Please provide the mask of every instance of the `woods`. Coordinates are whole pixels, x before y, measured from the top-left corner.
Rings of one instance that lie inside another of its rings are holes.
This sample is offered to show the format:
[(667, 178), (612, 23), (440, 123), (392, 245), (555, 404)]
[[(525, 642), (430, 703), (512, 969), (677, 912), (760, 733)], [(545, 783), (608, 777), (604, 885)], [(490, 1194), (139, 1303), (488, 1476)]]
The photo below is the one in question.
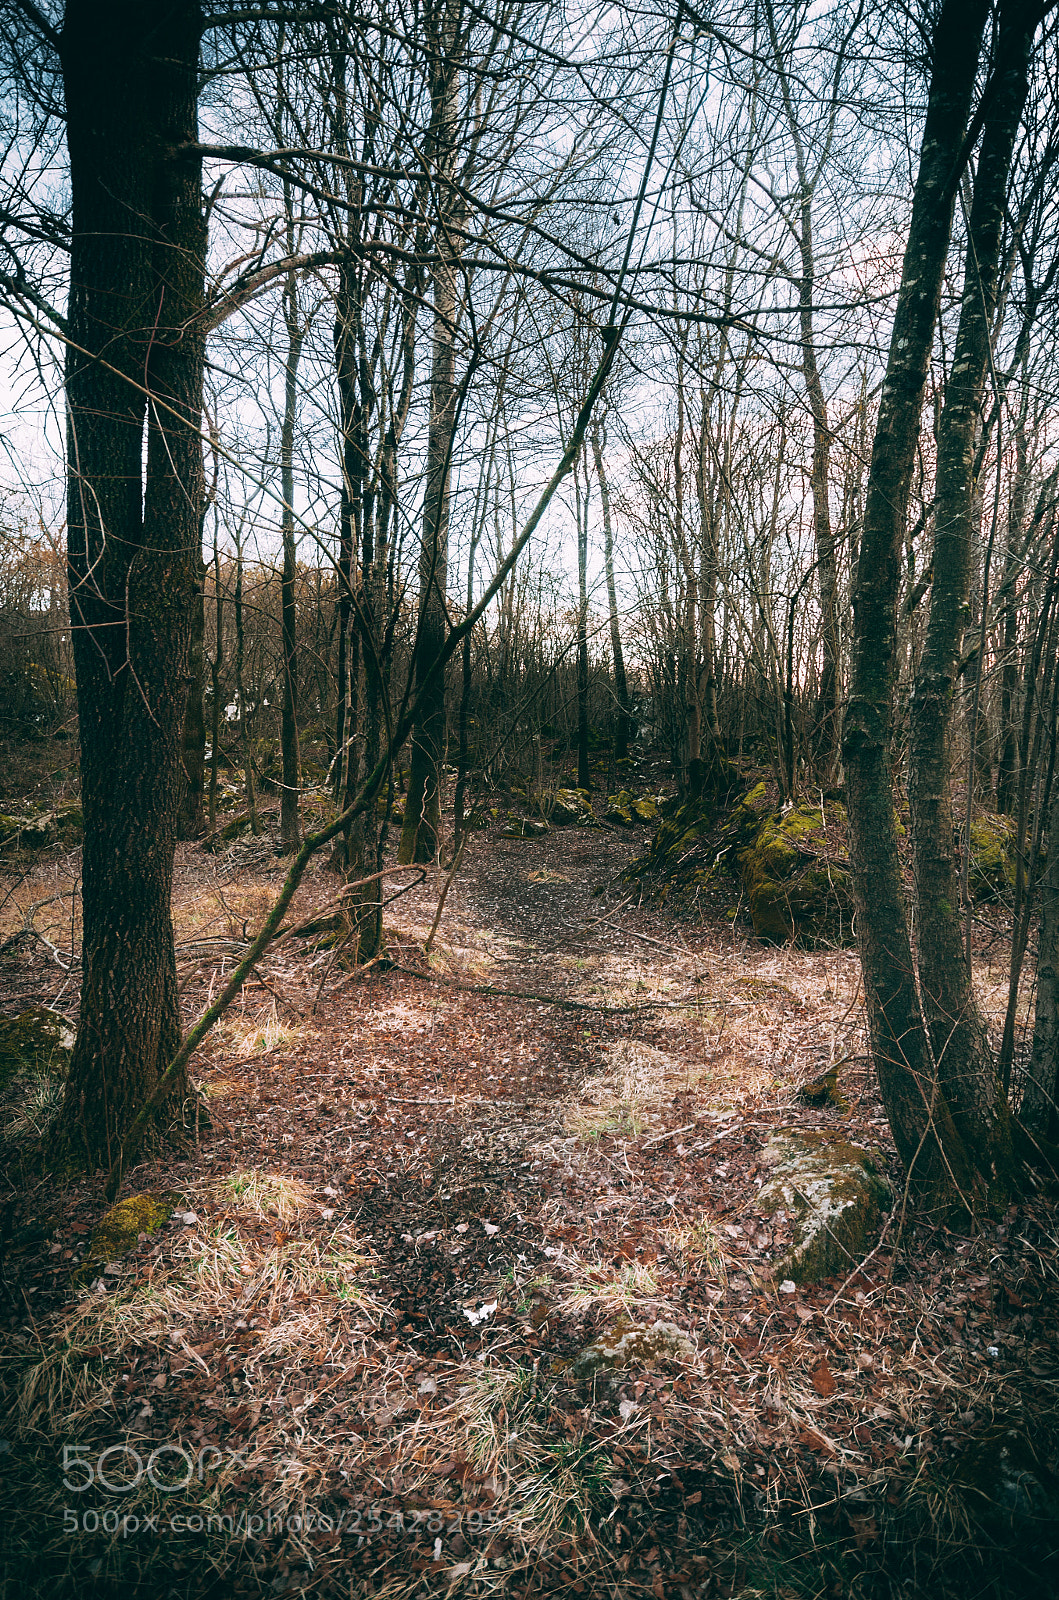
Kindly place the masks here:
[[(851, 1149), (877, 1235), (885, 1162), (896, 1234), (978, 1238), (1051, 1204), (1057, 1179), (1059, 464), (1056, 454), (1059, 96), (1055, 7), (1042, 0), (949, 0), (900, 8), (768, 0), (569, 12), (537, 0), (217, 4), (191, 0), (15, 0), (0, 20), (4, 131), (0, 207), (0, 319), (9, 422), (0, 501), (0, 673), (3, 679), (0, 950), (14, 995), (47, 1006), (46, 1038), (76, 1031), (38, 1121), (12, 1144), (11, 1217), (36, 1184), (79, 1184), (112, 1202), (144, 1165), (204, 1160), (201, 1143), (232, 1137), (203, 1074), (257, 985), (297, 994), (295, 1032), (381, 981), (447, 982), (487, 999), (602, 1012), (598, 1042), (643, 1002), (611, 971), (593, 999), (557, 991), (558, 972), (611, 931), (702, 966), (666, 998), (694, 1032), (710, 982), (726, 995), (736, 951), (857, 955), (851, 1044), (829, 1012), (826, 1071), (777, 1088), (775, 1167), (791, 1104), (821, 1112), (806, 1135)], [(519, 981), (456, 956), (458, 918), (481, 918), (495, 851), (523, 895), (572, 873), (585, 903), (554, 949), (534, 934)], [(613, 861), (563, 842), (565, 827), (610, 833)], [(761, 1274), (794, 1260), (782, 1205)], [(867, 1237), (819, 1276), (855, 1274), (881, 1244)], [(643, 1127), (616, 1123), (630, 1180), (629, 1154)], [(215, 964), (201, 984), (186, 963), (208, 949)], [(841, 1087), (848, 1062), (862, 1074), (856, 1101)]]

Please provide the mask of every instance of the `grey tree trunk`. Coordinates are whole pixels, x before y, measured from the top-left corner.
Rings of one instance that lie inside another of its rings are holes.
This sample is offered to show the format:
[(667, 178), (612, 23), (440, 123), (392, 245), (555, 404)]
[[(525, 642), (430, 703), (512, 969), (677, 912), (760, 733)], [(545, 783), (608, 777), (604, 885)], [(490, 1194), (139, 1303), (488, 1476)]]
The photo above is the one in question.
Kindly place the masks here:
[(891, 759), (896, 659), (896, 615), (908, 506), (926, 382), (950, 238), (953, 209), (988, 0), (943, 0), (933, 34), (933, 68), (907, 244), (872, 452), (854, 599), (854, 632), (851, 691), (844, 731), (844, 753), (848, 777), (851, 862), (857, 903), (857, 928), (868, 1010), (871, 1054), (891, 1128), (916, 1201), (927, 1212), (947, 1214), (973, 1199), (976, 1177), (938, 1078), (917, 996), (895, 828)]
[(977, 499), (974, 471), (975, 445), (988, 369), (992, 315), (996, 302), (998, 266), (1010, 161), (1028, 88), (1028, 66), (1038, 7), (1024, 0), (1009, 0), (1002, 6), (994, 72), (996, 87), (988, 112), (973, 192), (960, 319), (939, 427), (933, 571), (928, 629), (912, 700), (909, 792), (916, 885), (920, 989), (939, 1081), (965, 1145), (982, 1172), (1011, 1162), (1011, 1121), (963, 949), (958, 875), (954, 856), (950, 740), (954, 694), (969, 597)]

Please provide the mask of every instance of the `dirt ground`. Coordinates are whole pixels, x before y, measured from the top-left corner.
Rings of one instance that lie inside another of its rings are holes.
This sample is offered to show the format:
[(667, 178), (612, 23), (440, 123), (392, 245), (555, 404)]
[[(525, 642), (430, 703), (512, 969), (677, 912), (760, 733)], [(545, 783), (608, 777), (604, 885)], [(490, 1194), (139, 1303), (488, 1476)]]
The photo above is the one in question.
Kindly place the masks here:
[[(913, 1230), (868, 1063), (856, 955), (762, 947), (719, 902), (692, 920), (649, 906), (621, 877), (649, 830), (565, 828), (536, 841), (474, 835), (427, 953), (443, 873), (388, 879), (386, 957), (362, 969), (306, 939), (281, 939), (191, 1064), (213, 1123), (128, 1173), (120, 1195), (166, 1195), (164, 1224), (86, 1275), (79, 1264), (104, 1206), (99, 1178), (64, 1187), (13, 1175), (6, 1187), (0, 1316), (6, 1347), (4, 1594), (582, 1595), (659, 1597), (1059, 1594), (1054, 1532), (1059, 1336), (1055, 1203), (1039, 1194), (965, 1236)], [(793, 1292), (772, 1273), (788, 1235), (756, 1206), (769, 1134), (789, 1128), (832, 1128), (888, 1163), (894, 1203), (881, 1235), (837, 1277)], [(285, 872), (268, 834), (217, 854), (180, 846), (174, 907), (185, 1015), (192, 1022), (236, 961)], [(76, 1018), (77, 853), (8, 866), (0, 897), (0, 1006), (7, 1015), (41, 1000)], [(14, 1087), (3, 1107), (10, 1148), (44, 1124), (56, 1086)], [(299, 891), (295, 917), (335, 901), (338, 881), (317, 862)], [(808, 1105), (799, 1091), (836, 1063), (845, 1107)], [(991, 1011), (1004, 976), (1004, 950), (993, 941), (976, 974)], [(624, 1357), (598, 1360), (585, 1351), (632, 1332)]]

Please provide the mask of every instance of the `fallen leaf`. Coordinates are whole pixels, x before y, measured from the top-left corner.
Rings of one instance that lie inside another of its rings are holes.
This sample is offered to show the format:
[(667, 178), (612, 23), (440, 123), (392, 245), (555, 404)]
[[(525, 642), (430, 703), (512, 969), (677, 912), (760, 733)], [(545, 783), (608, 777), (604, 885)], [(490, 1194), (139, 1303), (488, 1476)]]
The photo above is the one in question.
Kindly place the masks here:
[(829, 1367), (826, 1356), (821, 1355), (810, 1371), (810, 1378), (814, 1388), (818, 1394), (825, 1398), (830, 1396), (837, 1390), (837, 1383)]

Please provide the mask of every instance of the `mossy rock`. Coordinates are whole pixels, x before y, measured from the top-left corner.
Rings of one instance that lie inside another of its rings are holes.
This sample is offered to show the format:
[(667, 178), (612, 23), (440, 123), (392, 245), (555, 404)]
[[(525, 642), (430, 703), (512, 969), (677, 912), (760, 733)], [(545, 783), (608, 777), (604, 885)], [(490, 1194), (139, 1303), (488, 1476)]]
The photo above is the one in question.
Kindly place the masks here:
[(590, 1377), (604, 1371), (617, 1371), (632, 1367), (647, 1368), (660, 1360), (688, 1361), (695, 1355), (694, 1346), (686, 1333), (673, 1323), (660, 1321), (650, 1325), (634, 1323), (627, 1318), (621, 1318), (613, 1327), (600, 1334), (580, 1352), (573, 1362), (574, 1371), (580, 1377)]
[(604, 820), (622, 826), (633, 826), (638, 819), (633, 809), (636, 802), (630, 791), (624, 789), (607, 798), (604, 813)]
[(652, 823), (658, 820), (659, 810), (657, 801), (652, 796), (642, 796), (631, 800), (631, 808), (636, 818), (643, 823)]
[(18, 1072), (26, 1069), (41, 1075), (65, 1076), (75, 1038), (74, 1030), (66, 1018), (46, 1007), (39, 1006), (27, 1009), (14, 1018), (0, 1017), (0, 1088), (5, 1087)]
[(823, 944), (849, 943), (852, 936), (853, 895), (850, 874), (845, 867), (820, 858), (819, 852), (827, 848), (825, 820), (818, 806), (804, 804), (762, 817), (751, 842), (737, 852), (743, 887), (756, 935), (775, 944), (793, 940), (810, 948)]
[(509, 813), (508, 824), (502, 831), (501, 837), (517, 839), (538, 839), (548, 834), (550, 829), (547, 823), (537, 819), (522, 817)]
[(107, 1265), (120, 1261), (138, 1242), (140, 1234), (153, 1234), (167, 1221), (182, 1198), (179, 1191), (149, 1191), (128, 1197), (112, 1207), (92, 1230), (85, 1255), (73, 1276), (73, 1282), (87, 1284), (96, 1279)]
[(1014, 845), (1015, 825), (1014, 820), (1000, 815), (987, 813), (974, 818), (971, 823), (970, 840), (969, 886), (973, 899), (979, 903), (999, 900), (1005, 897), (1015, 888), (1016, 870)]
[(773, 1266), (776, 1277), (804, 1284), (851, 1270), (869, 1250), (891, 1192), (875, 1155), (830, 1131), (786, 1130), (774, 1134), (765, 1147), (764, 1160), (774, 1171), (759, 1192), (755, 1205), (765, 1216), (785, 1212), (793, 1227), (793, 1242), (787, 1254)]
[(798, 1097), (804, 1104), (815, 1107), (824, 1107), (829, 1106), (842, 1111), (849, 1111), (849, 1104), (838, 1087), (838, 1069), (837, 1064), (817, 1078), (802, 1085), (798, 1092)]
[(537, 802), (541, 815), (554, 826), (593, 823), (595, 819), (587, 791), (581, 789), (561, 788), (551, 793), (542, 795)]

